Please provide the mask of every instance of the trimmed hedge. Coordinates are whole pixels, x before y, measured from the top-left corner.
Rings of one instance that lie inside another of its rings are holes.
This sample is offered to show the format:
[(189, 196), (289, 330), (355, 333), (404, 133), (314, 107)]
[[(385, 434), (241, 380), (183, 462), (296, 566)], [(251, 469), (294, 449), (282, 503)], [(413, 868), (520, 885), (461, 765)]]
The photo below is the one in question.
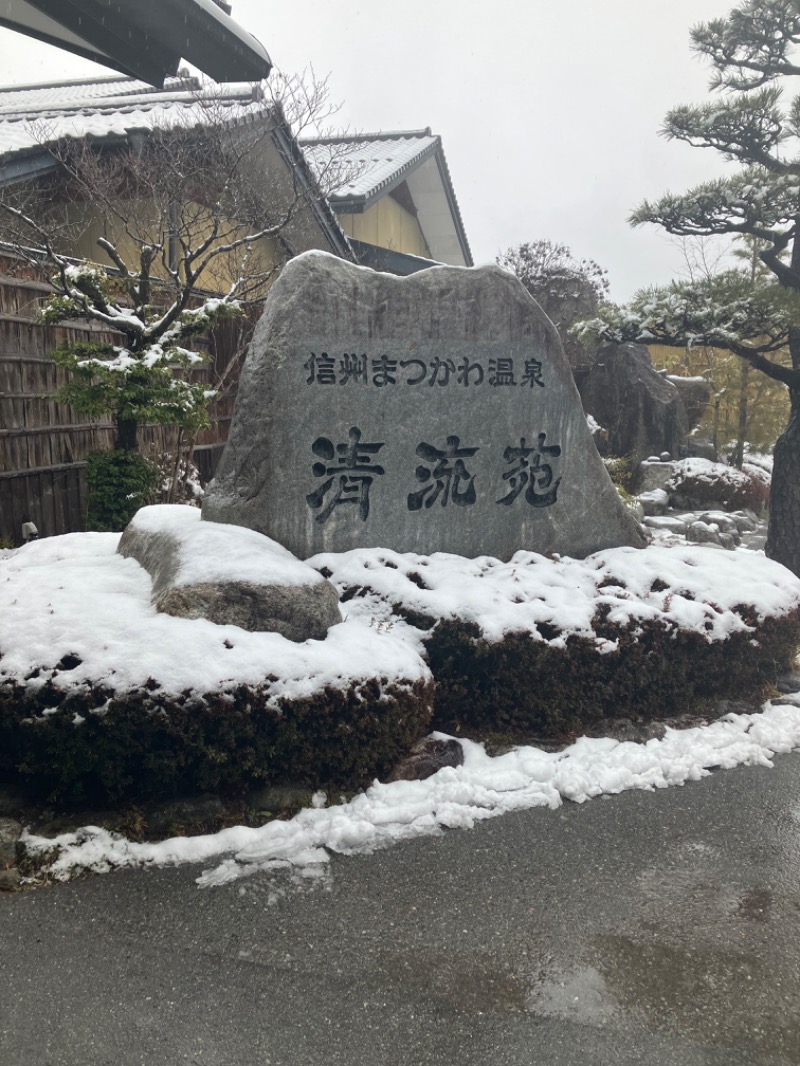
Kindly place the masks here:
[(212, 790), (235, 796), (257, 783), (359, 788), (390, 769), (430, 727), (433, 685), (421, 681), (406, 686), (375, 681), (350, 686), (347, 692), (329, 688), (308, 699), (280, 701), (279, 710), (268, 706), (269, 690), (240, 687), (233, 691), (171, 700), (158, 692), (138, 691), (121, 696), (99, 689), (65, 695), (49, 683), (35, 693), (17, 684), (0, 685), (0, 773), (21, 780), (34, 796), (61, 807), (126, 803)]
[(596, 635), (619, 642), (616, 650), (600, 654), (591, 641), (575, 636), (568, 638), (566, 648), (556, 648), (525, 633), (510, 634), (496, 644), (484, 640), (475, 624), (441, 620), (426, 636), (427, 656), (437, 684), (433, 727), (449, 733), (477, 736), (495, 733), (550, 736), (576, 731), (607, 717), (663, 718), (685, 712), (701, 700), (753, 693), (793, 663), (800, 640), (800, 608), (782, 618), (769, 618), (757, 623), (751, 610), (741, 607), (736, 610), (754, 631), (735, 634), (723, 642), (707, 642), (700, 634), (671, 628), (659, 623), (640, 623), (622, 630), (594, 617)]
[(49, 681), (38, 689), (10, 681), (0, 686), (0, 774), (22, 781), (35, 798), (60, 808), (138, 803), (211, 790), (234, 798), (260, 783), (355, 789), (385, 775), (431, 727), (476, 738), (493, 734), (563, 737), (611, 717), (669, 718), (711, 698), (752, 694), (792, 664), (800, 641), (800, 607), (786, 617), (757, 621), (751, 607), (735, 609), (753, 630), (711, 643), (700, 634), (655, 621), (620, 627), (609, 624), (599, 612), (592, 625), (597, 636), (616, 643), (616, 650), (600, 653), (593, 641), (572, 635), (561, 648), (521, 631), (489, 643), (474, 623), (429, 618), (395, 605), (394, 611), (425, 631), (426, 653), (435, 681), (403, 685), (382, 680), (351, 685), (346, 691), (328, 688), (305, 700), (282, 700), (277, 708), (269, 706), (270, 679), (258, 690), (243, 686), (225, 692), (168, 697), (154, 683), (123, 695), (99, 687), (67, 695)]

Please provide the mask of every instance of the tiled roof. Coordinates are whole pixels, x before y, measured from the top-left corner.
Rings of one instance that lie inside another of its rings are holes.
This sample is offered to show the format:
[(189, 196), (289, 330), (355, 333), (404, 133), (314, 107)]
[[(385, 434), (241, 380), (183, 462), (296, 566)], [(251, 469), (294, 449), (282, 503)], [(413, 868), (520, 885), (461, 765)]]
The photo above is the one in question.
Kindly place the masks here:
[(367, 134), (349, 138), (301, 139), (300, 144), (311, 165), (320, 175), (333, 155), (345, 178), (341, 185), (327, 195), (332, 204), (349, 199), (370, 199), (383, 190), (397, 184), (405, 174), (412, 170), (437, 149), (440, 140), (427, 129), (419, 131), (397, 132), (382, 134)]
[(406, 180), (419, 223), (435, 260), (456, 265), (472, 265), (472, 258), (440, 138), (428, 129), (364, 134), (358, 136), (299, 140), (300, 146), (321, 183), (333, 189), (326, 194), (332, 209), (341, 214), (363, 212)]
[[(220, 120), (234, 124), (256, 122), (262, 116), (278, 114), (279, 122), (267, 124), (277, 149), (287, 159), (295, 154), (291, 132), (274, 104), (254, 91), (252, 83), (202, 84), (198, 79), (187, 75), (167, 79), (162, 90), (134, 78), (116, 76), (87, 80), (18, 87), (0, 88), (0, 187), (45, 172), (56, 164), (47, 146), (68, 138), (119, 139), (135, 131), (174, 127), (189, 128), (200, 127)], [(317, 194), (311, 170), (303, 162), (294, 173), (312, 194), (311, 211), (337, 254), (351, 256), (347, 239), (328, 203)]]
[(94, 81), (71, 82), (18, 88), (0, 89), (0, 156), (7, 157), (30, 152), (63, 138), (90, 136), (96, 138), (125, 136), (129, 131), (167, 125), (202, 125), (207, 119), (209, 99), (231, 110), (232, 119), (266, 109), (264, 102), (254, 100), (251, 84), (232, 84), (213, 87), (213, 93), (202, 89), (194, 79), (168, 79), (162, 91), (132, 78), (115, 77)]
[(49, 104), (58, 107), (66, 101), (91, 101), (107, 96), (134, 93), (155, 92), (156, 90), (144, 82), (120, 75), (116, 75), (103, 78), (47, 84), (0, 88), (0, 102), (3, 109), (12, 108), (22, 111), (29, 107), (36, 108)]

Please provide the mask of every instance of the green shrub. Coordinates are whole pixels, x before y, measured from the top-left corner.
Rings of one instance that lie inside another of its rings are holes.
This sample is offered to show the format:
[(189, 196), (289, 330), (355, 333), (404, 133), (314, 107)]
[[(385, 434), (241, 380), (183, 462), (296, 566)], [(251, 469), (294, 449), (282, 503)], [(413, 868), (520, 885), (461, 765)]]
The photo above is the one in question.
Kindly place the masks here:
[(87, 480), (89, 501), (87, 523), (88, 530), (107, 532), (117, 532), (123, 530), (137, 510), (148, 503), (156, 484), (156, 472), (149, 462), (138, 452), (118, 450), (92, 452), (88, 457), (87, 468)]
[(793, 663), (800, 637), (800, 609), (785, 618), (772, 618), (756, 623), (744, 607), (737, 612), (754, 628), (754, 632), (735, 634), (721, 642), (707, 642), (699, 633), (677, 630), (656, 622), (640, 622), (623, 630), (595, 617), (594, 626), (598, 636), (617, 642), (617, 649), (600, 655), (592, 641), (571, 635), (562, 649), (523, 633), (508, 634), (500, 643), (487, 642), (474, 624), (442, 620), (426, 637), (427, 654), (436, 682), (434, 729), (476, 737), (492, 733), (550, 736), (578, 731), (609, 716), (662, 718), (680, 714), (702, 700), (753, 693)]
[(608, 456), (603, 458), (603, 462), (613, 483), (624, 498), (631, 495), (634, 477), (634, 469), (631, 457)]
[(155, 690), (116, 695), (100, 687), (66, 696), (49, 682), (37, 692), (11, 682), (0, 687), (0, 773), (21, 780), (35, 796), (59, 807), (143, 801), (211, 790), (235, 796), (257, 783), (359, 788), (390, 769), (429, 728), (432, 708), (431, 684), (395, 685), (375, 680), (343, 690), (328, 688), (307, 699), (281, 700), (278, 707), (269, 707), (269, 686), (253, 689), (242, 686), (226, 692), (171, 698)]

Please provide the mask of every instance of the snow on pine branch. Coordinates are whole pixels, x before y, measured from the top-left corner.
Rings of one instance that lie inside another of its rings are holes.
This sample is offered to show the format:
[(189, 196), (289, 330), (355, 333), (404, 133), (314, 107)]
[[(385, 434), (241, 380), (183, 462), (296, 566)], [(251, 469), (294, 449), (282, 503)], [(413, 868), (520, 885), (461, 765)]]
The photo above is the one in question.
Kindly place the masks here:
[(675, 284), (668, 288), (645, 290), (626, 306), (604, 305), (599, 314), (592, 319), (577, 323), (573, 330), (581, 340), (601, 340), (611, 343), (658, 343), (680, 346), (702, 345), (730, 350), (740, 355), (778, 352), (787, 345), (790, 326), (796, 319), (796, 309), (792, 309), (792, 295), (771, 284), (758, 285), (755, 289), (742, 271), (729, 271), (695, 283)]
[(712, 180), (680, 195), (668, 194), (656, 202), (644, 201), (631, 216), (630, 221), (633, 226), (649, 223), (659, 224), (670, 233), (684, 236), (752, 232), (769, 240), (782, 235), (782, 228), (794, 225), (800, 191), (800, 173), (769, 174), (760, 168), (749, 168), (734, 176)]

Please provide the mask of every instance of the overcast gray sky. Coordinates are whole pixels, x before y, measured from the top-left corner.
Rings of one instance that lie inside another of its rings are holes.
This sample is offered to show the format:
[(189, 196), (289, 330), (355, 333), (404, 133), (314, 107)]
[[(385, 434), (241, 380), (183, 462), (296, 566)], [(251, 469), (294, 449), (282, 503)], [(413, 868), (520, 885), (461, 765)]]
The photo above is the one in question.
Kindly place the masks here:
[[(715, 153), (664, 140), (657, 133), (667, 109), (681, 102), (700, 102), (707, 94), (709, 67), (689, 51), (689, 26), (728, 13), (733, 0), (670, 0), (668, 5), (626, 0), (404, 0), (403, 4), (374, 0), (294, 0), (288, 4), (258, 0), (233, 0), (233, 16), (264, 43), (276, 65), (291, 73), (311, 65), (319, 76), (330, 73), (331, 95), (342, 102), (341, 123), (357, 131), (430, 128), (440, 134), (476, 263), (489, 262), (507, 246), (542, 237), (567, 244), (577, 257), (591, 257), (609, 270), (612, 299), (627, 300), (639, 286), (666, 282), (683, 268), (682, 253), (655, 227), (632, 230), (625, 221), (641, 199), (683, 189), (719, 174), (723, 167)], [(0, 83), (17, 84), (89, 76), (103, 69), (0, 28)]]

